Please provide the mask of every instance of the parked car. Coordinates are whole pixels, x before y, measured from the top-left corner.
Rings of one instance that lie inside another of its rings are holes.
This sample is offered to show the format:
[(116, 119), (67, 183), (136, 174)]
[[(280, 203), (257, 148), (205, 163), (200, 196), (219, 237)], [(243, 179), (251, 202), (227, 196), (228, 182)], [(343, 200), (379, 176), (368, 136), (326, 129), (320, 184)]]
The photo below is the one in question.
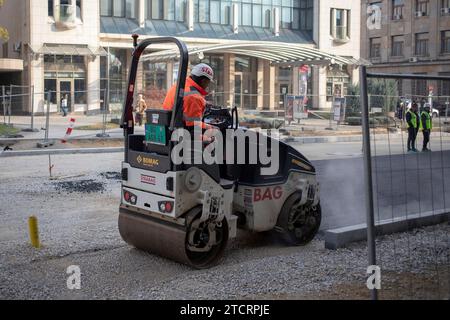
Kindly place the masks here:
[[(411, 99), (402, 99), (402, 101), (406, 106), (406, 111), (410, 109), (412, 105), (412, 103)], [(431, 109), (431, 113), (432, 117), (439, 117), (440, 115), (440, 110), (434, 107), (432, 108)], [(429, 107), (429, 103), (427, 102), (422, 105), (421, 103), (418, 103), (419, 107), (419, 111), (421, 111), (425, 108), (424, 107), (428, 105)]]

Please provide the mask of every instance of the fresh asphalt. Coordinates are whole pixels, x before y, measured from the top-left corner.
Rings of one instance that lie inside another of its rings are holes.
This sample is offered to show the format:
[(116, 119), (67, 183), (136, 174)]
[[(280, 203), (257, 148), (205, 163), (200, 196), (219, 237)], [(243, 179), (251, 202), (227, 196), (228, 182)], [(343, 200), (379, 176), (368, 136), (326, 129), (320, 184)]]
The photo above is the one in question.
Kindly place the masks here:
[[(450, 208), (450, 150), (442, 152), (422, 153), (402, 155), (382, 156), (373, 158), (373, 170), (375, 213), (375, 221), (388, 220), (397, 217)], [(321, 187), (321, 199), (323, 214), (323, 220), (322, 229), (328, 229), (366, 223), (364, 170), (362, 158), (357, 157), (347, 159), (317, 160), (313, 161), (318, 173), (318, 177)]]
[[(406, 215), (443, 209), (450, 208), (450, 169), (450, 144), (447, 137), (442, 144), (438, 141), (434, 141), (434, 152), (426, 153), (404, 154), (401, 139), (392, 140), (388, 146), (386, 142), (378, 142), (372, 147), (373, 161), (373, 174), (375, 198), (375, 212), (376, 220), (383, 220)], [(366, 222), (364, 174), (361, 147), (361, 142), (349, 142), (345, 143), (299, 144), (291, 144), (310, 159), (316, 167), (321, 188), (321, 202), (323, 214), (322, 230), (360, 224)], [(119, 171), (122, 155), (116, 149), (115, 153), (100, 155), (88, 155), (92, 160), (108, 158), (110, 166), (104, 167), (104, 171)], [(9, 159), (3, 157), (3, 169), (8, 170), (8, 175), (13, 174), (15, 170), (25, 170), (13, 164), (18, 164), (21, 157)], [(80, 157), (74, 154), (60, 156), (74, 159)], [(81, 167), (77, 170), (81, 172), (92, 168)]]

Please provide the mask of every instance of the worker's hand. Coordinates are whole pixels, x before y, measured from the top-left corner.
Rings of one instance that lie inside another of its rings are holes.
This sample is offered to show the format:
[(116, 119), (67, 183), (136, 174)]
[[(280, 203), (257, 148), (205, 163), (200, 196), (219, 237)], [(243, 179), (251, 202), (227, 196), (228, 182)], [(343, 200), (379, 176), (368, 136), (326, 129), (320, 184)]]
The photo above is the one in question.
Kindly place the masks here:
[(202, 136), (202, 140), (204, 145), (206, 146), (215, 141), (215, 134), (216, 134), (221, 131), (212, 126), (209, 126)]

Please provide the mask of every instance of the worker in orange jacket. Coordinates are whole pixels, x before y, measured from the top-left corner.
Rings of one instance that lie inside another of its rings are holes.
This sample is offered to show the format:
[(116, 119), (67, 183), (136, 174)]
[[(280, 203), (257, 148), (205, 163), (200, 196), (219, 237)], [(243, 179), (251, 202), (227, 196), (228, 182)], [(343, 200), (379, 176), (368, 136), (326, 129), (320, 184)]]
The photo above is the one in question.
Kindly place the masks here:
[[(208, 65), (203, 63), (197, 65), (192, 69), (190, 77), (186, 78), (186, 82), (183, 103), (183, 118), (185, 125), (188, 129), (192, 129), (196, 126), (199, 126), (205, 130), (213, 128), (213, 127), (203, 122), (203, 116), (206, 106), (206, 101), (204, 97), (208, 94), (207, 90), (214, 77), (214, 73), (212, 68)], [(171, 87), (163, 103), (163, 108), (166, 110), (173, 110), (175, 100), (176, 88), (176, 84)]]

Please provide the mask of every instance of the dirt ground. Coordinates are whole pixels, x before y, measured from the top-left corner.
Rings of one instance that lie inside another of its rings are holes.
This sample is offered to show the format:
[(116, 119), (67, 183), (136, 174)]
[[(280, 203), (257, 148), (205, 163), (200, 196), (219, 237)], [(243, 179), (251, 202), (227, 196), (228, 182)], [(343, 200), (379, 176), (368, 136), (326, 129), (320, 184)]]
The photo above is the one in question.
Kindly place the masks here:
[[(66, 149), (89, 148), (96, 148), (119, 147), (123, 147), (123, 139), (78, 139), (76, 140), (70, 140), (66, 143), (63, 143), (59, 140), (54, 140), (54, 145), (47, 148), (49, 149)], [(15, 143), (7, 143), (14, 151), (33, 150), (38, 150), (37, 146), (38, 140), (24, 140), (20, 141), (16, 141)]]
[[(445, 284), (445, 279), (450, 279), (450, 270), (448, 266), (440, 267), (436, 270), (434, 266), (430, 266), (430, 273), (424, 274), (420, 274), (408, 272), (402, 272), (398, 273), (385, 271), (382, 277), (382, 288), (378, 292), (378, 300), (450, 300), (450, 283)], [(370, 291), (360, 282), (348, 282), (334, 285), (331, 289), (322, 291), (311, 292), (305, 295), (294, 295), (290, 294), (255, 297), (257, 299), (304, 300), (366, 300), (370, 299)]]

